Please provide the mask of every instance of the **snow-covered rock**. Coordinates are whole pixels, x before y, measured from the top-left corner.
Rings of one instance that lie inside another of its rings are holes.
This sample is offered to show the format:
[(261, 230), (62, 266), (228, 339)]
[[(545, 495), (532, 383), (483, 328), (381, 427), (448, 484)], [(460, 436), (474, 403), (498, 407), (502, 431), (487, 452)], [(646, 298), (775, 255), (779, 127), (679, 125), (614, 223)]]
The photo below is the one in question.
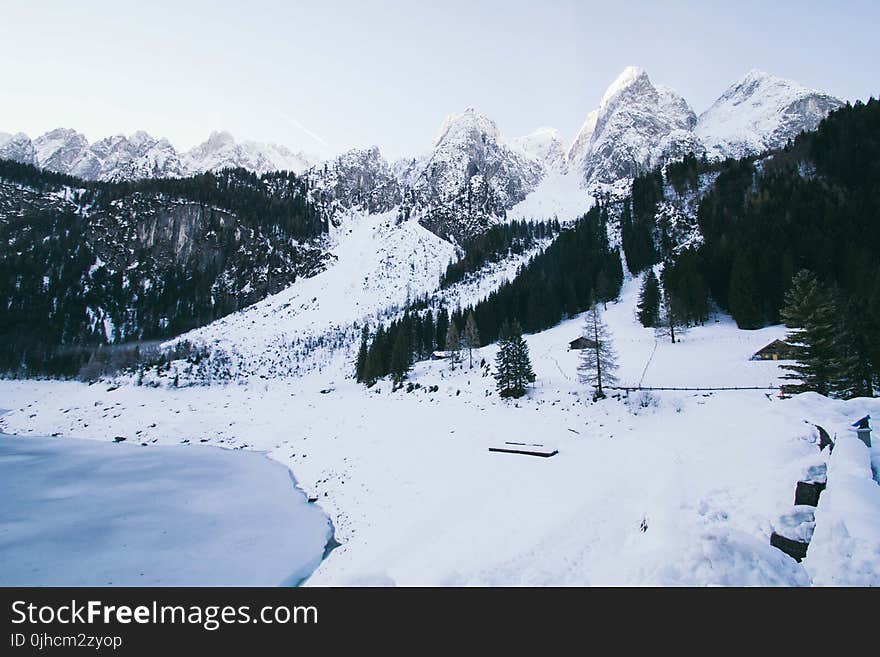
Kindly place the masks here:
[(574, 141), (567, 152), (567, 158), (568, 164), (574, 167), (582, 166), (585, 159), (589, 152), (590, 144), (594, 133), (599, 112), (598, 110), (592, 110), (587, 116), (583, 124)]
[(10, 159), (21, 163), (34, 165), (37, 163), (36, 156), (33, 144), (28, 136), (20, 132), (15, 134), (0, 133), (0, 159)]
[(584, 184), (588, 187), (612, 184), (622, 179), (631, 178), (643, 170), (654, 166), (671, 157), (679, 157), (699, 147), (699, 141), (693, 138), (692, 130), (696, 123), (696, 116), (684, 99), (669, 87), (654, 87), (644, 69), (628, 66), (608, 88), (603, 96), (585, 154), (584, 145), (586, 134), (590, 134), (591, 117), (587, 121), (571, 150), (574, 159), (582, 159)]
[(142, 131), (137, 131), (129, 137), (118, 135), (105, 138), (94, 143), (74, 161), (68, 173), (75, 176), (89, 180), (113, 181), (165, 177), (178, 177), (184, 174), (184, 169), (175, 148), (165, 139), (157, 139)]
[(563, 173), (567, 170), (567, 155), (563, 140), (558, 130), (547, 127), (541, 127), (531, 134), (513, 139), (510, 144), (517, 148), (524, 154), (532, 159), (537, 160), (547, 172), (551, 171)]
[(738, 158), (781, 147), (802, 131), (814, 130), (828, 113), (842, 106), (843, 102), (829, 95), (759, 70), (752, 70), (741, 80), (729, 88), (710, 108), (700, 115), (694, 131), (705, 146), (708, 156), (713, 159)]
[(240, 167), (258, 173), (281, 170), (300, 172), (315, 164), (313, 160), (301, 152), (294, 152), (287, 148), (277, 144), (252, 141), (237, 142), (230, 133), (223, 131), (214, 131), (206, 141), (182, 155), (185, 170), (190, 174), (227, 168)]
[(391, 210), (401, 202), (401, 192), (398, 177), (376, 147), (364, 149), (352, 149), (327, 162), (312, 167), (304, 174), (309, 178), (313, 199), (324, 211), (326, 215), (335, 221), (341, 210), (358, 210), (369, 213), (382, 213)]
[(423, 224), (438, 235), (461, 239), (480, 232), (528, 195), (542, 179), (544, 171), (540, 163), (503, 141), (495, 122), (469, 107), (463, 113), (446, 117), (433, 148), (428, 155), (404, 168), (402, 175), (406, 189), (402, 213), (406, 217), (417, 215)]
[(89, 142), (84, 135), (72, 129), (58, 128), (46, 133), (33, 141), (38, 165), (42, 168), (52, 171), (62, 173), (70, 172), (74, 164), (89, 148)]

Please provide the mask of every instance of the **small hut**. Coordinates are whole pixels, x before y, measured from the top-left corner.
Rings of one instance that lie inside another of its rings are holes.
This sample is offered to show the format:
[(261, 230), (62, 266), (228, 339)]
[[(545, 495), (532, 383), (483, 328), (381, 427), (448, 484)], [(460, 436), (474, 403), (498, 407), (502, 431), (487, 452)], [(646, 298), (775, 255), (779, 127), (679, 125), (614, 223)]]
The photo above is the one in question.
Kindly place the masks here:
[(569, 342), (569, 350), (581, 350), (591, 348), (595, 348), (595, 342), (586, 338), (581, 336)]
[(775, 340), (757, 351), (750, 359), (754, 361), (771, 360), (777, 361), (780, 360), (787, 360), (791, 359), (792, 353), (792, 346), (781, 340)]

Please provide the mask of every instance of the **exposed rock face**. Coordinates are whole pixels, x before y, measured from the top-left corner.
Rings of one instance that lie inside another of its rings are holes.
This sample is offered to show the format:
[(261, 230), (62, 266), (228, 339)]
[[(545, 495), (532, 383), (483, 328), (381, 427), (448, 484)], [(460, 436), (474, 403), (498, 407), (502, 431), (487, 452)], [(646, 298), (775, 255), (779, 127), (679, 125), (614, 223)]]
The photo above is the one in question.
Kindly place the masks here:
[(396, 175), (382, 156), (377, 147), (367, 149), (353, 149), (328, 162), (314, 167), (305, 174), (309, 180), (313, 195), (312, 199), (325, 215), (333, 221), (340, 211), (351, 209), (372, 213), (388, 212), (400, 204), (402, 196), (401, 188)]
[(752, 70), (741, 80), (729, 88), (710, 108), (700, 115), (695, 131), (705, 146), (708, 156), (713, 159), (740, 158), (783, 146), (801, 132), (815, 130), (826, 114), (844, 105), (842, 101), (829, 95), (805, 87), (795, 82), (771, 75), (759, 70)]

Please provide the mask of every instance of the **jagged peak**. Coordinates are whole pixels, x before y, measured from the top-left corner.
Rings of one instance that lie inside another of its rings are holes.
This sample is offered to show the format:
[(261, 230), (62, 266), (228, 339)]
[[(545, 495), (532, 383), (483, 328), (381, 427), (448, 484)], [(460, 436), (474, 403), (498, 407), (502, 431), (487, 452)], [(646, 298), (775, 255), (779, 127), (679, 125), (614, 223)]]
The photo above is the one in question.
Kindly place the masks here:
[(630, 86), (637, 81), (643, 79), (648, 80), (647, 72), (642, 67), (634, 66), (627, 66), (607, 88), (600, 102), (600, 108), (604, 108), (620, 91)]
[(435, 148), (452, 136), (464, 131), (477, 131), (485, 134), (492, 139), (499, 140), (498, 126), (489, 118), (472, 107), (467, 107), (463, 112), (456, 114), (451, 114), (446, 117), (441, 125), (440, 131), (435, 143)]

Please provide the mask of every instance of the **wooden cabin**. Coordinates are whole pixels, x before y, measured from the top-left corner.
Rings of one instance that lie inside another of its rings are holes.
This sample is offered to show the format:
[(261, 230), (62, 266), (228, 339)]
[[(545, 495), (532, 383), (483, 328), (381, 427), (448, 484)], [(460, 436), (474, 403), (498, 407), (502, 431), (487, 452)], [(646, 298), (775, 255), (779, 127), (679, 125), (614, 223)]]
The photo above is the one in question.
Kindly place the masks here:
[(581, 336), (569, 342), (569, 350), (581, 350), (591, 348), (595, 348), (595, 342), (586, 338)]
[(782, 340), (775, 340), (758, 351), (750, 359), (756, 361), (767, 360), (790, 360), (792, 353), (792, 347)]

